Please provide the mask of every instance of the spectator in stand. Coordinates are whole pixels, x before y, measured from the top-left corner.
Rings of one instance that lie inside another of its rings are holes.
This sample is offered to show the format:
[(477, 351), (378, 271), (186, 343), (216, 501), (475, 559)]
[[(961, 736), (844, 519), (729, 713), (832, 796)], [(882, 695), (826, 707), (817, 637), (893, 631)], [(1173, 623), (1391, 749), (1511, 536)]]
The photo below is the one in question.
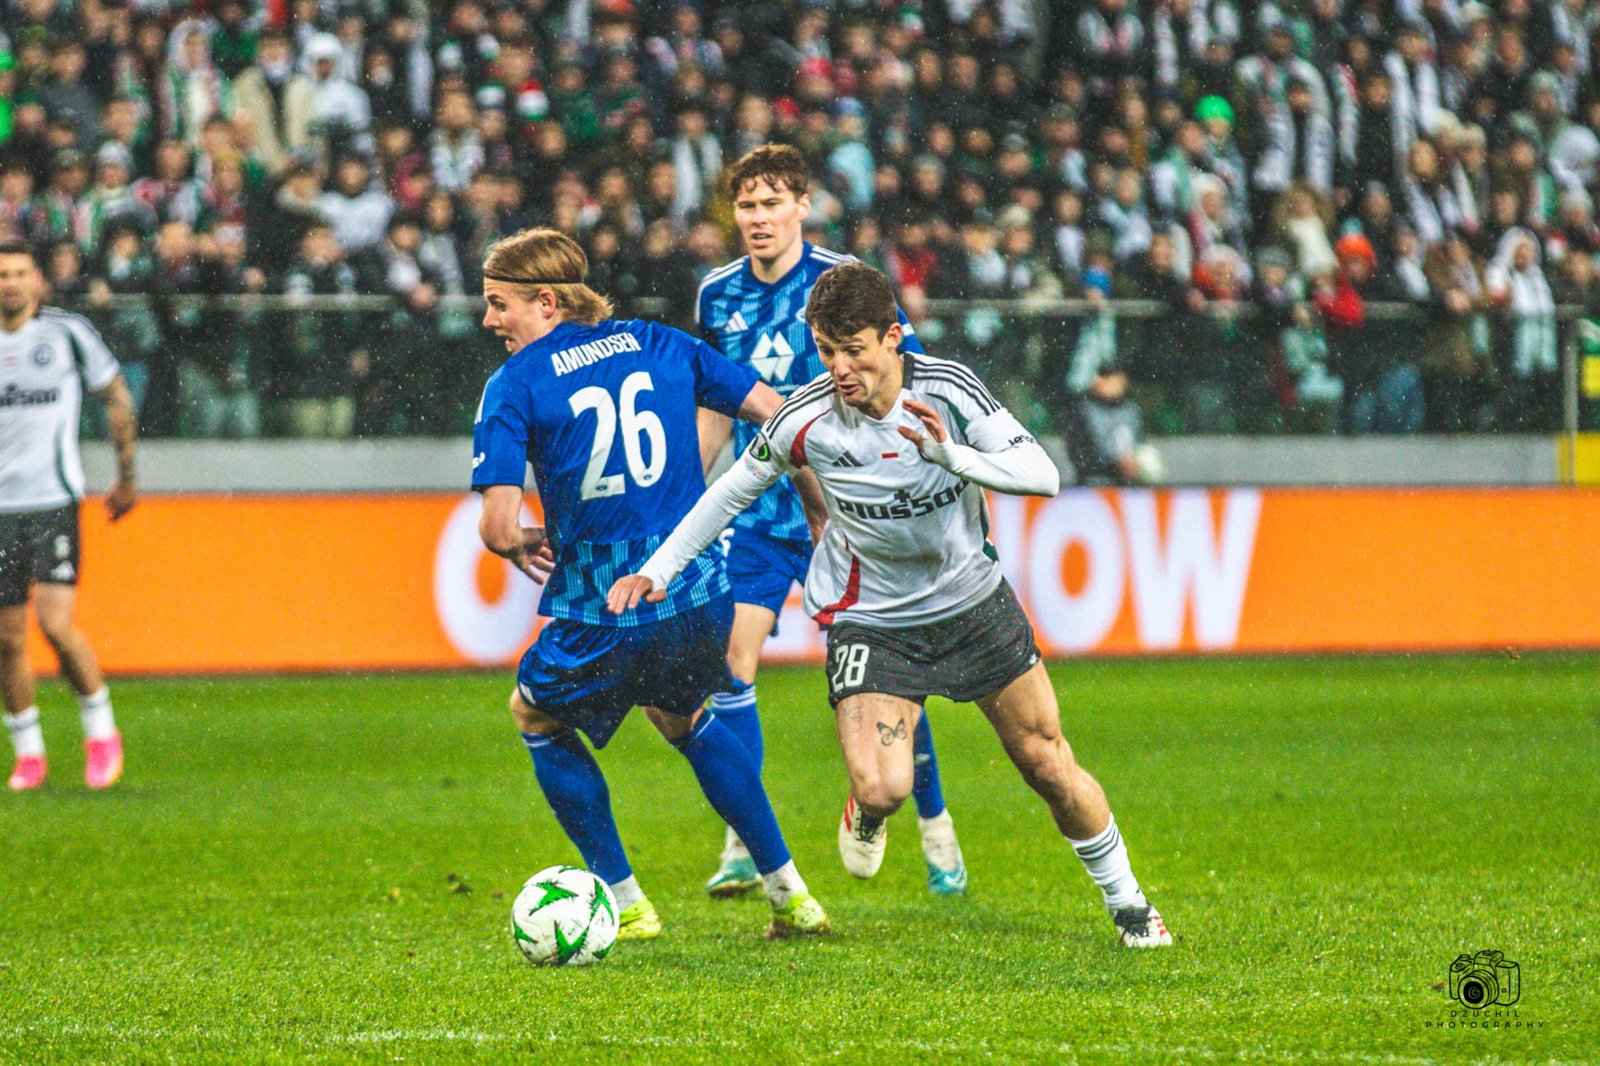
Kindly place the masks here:
[(1300, 75), (1293, 75), (1288, 82), (1286, 105), (1271, 111), (1264, 132), (1264, 140), (1253, 175), (1254, 201), (1259, 211), (1269, 213), (1274, 210), (1277, 198), (1294, 182), (1303, 182), (1322, 196), (1332, 196), (1336, 147), (1332, 123), (1326, 111), (1316, 109), (1312, 86)]
[(1144, 187), (1140, 172), (1132, 168), (1126, 168), (1117, 175), (1111, 198), (1100, 203), (1099, 218), (1111, 235), (1113, 255), (1119, 263), (1148, 250), (1154, 231), (1143, 198)]
[[(281, 364), (275, 368), (290, 434), (303, 437), (349, 437), (354, 425), (356, 377), (366, 375), (367, 358), (356, 351), (353, 342), (358, 323), (339, 313), (291, 315), (286, 345), (277, 351)], [(359, 289), (357, 273), (347, 261), (331, 226), (319, 221), (307, 227), (283, 281), (283, 292), (290, 296), (317, 296), (355, 294)]]
[(1548, 258), (1554, 262), (1560, 262), (1570, 255), (1593, 258), (1600, 255), (1600, 226), (1595, 222), (1593, 198), (1584, 188), (1567, 189), (1561, 196), (1560, 216), (1547, 235)]
[(1145, 441), (1142, 415), (1139, 406), (1129, 397), (1129, 375), (1113, 362), (1101, 365), (1087, 390), (1073, 398), (1068, 407), (1070, 415), (1064, 430), (1076, 483), (1080, 485), (1125, 485), (1146, 484), (1159, 480), (1160, 464), (1155, 452)]
[(312, 134), (323, 157), (335, 156), (347, 149), (370, 151), (371, 106), (366, 92), (338, 70), (345, 53), (339, 39), (332, 34), (318, 33), (305, 45), (305, 57), (309, 63), (312, 94)]
[(359, 156), (347, 155), (336, 162), (334, 188), (322, 194), (318, 201), (321, 215), (330, 225), (345, 257), (352, 260), (377, 247), (383, 240), (395, 204), (384, 192), (372, 185), (368, 163)]
[(1484, 273), (1484, 287), (1489, 305), (1498, 312), (1498, 342), (1495, 350), (1504, 353), (1503, 380), (1509, 395), (1504, 428), (1522, 431), (1547, 431), (1556, 428), (1559, 413), (1558, 338), (1553, 292), (1541, 269), (1538, 238), (1529, 230), (1515, 227), (1502, 237), (1496, 254)]
[(235, 83), (235, 105), (238, 113), (248, 118), (255, 135), (256, 149), (264, 163), (274, 171), (282, 169), (291, 153), (304, 149), (309, 143), (315, 112), (313, 89), (310, 79), (295, 71), (288, 34), (273, 29), (264, 34), (259, 42), (257, 62), (240, 73)]
[(201, 210), (201, 187), (192, 177), (193, 162), (190, 146), (180, 138), (166, 138), (156, 145), (154, 175), (138, 179), (132, 184), (131, 194), (159, 225), (173, 220), (185, 222), (192, 228), (198, 222)]
[(1455, 433), (1485, 428), (1479, 410), (1496, 375), (1480, 340), (1480, 312), (1486, 307), (1485, 294), (1470, 246), (1459, 235), (1429, 249), (1425, 264), (1433, 313), (1418, 361), (1426, 402), (1425, 427), (1432, 432)]
[(197, 144), (201, 127), (214, 115), (231, 115), (234, 107), (232, 86), (227, 78), (213, 63), (210, 53), (210, 43), (205, 24), (197, 19), (187, 19), (175, 28), (170, 39), (168, 58), (158, 98), (162, 136)]
[(82, 43), (74, 38), (55, 43), (51, 53), (51, 77), (38, 91), (40, 100), (49, 114), (66, 122), (74, 131), (74, 146), (82, 150), (88, 149), (94, 141), (94, 132), (101, 108), (94, 95), (84, 83), (86, 53)]
[(1330, 367), (1340, 378), (1344, 386), (1340, 430), (1347, 434), (1414, 432), (1420, 425), (1420, 379), (1414, 366), (1388, 345), (1385, 336), (1369, 327), (1364, 291), (1377, 273), (1378, 259), (1370, 239), (1358, 233), (1348, 233), (1334, 245), (1340, 266), (1335, 274), (1318, 279), (1312, 302), (1323, 317), (1327, 334)]
[(430, 143), (429, 154), (432, 174), (438, 187), (448, 192), (459, 193), (466, 189), (475, 174), (485, 165), (483, 140), (476, 127), (477, 116), (471, 96), (466, 91), (456, 90), (441, 95), (435, 114), (435, 127)]

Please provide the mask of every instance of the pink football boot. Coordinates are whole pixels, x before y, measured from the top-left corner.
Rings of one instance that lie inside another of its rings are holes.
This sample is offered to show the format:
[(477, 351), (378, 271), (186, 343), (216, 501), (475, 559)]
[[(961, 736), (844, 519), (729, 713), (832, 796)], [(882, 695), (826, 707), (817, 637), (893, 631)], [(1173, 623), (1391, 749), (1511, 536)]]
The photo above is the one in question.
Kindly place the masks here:
[(123, 754), (120, 733), (114, 733), (108, 737), (85, 740), (86, 757), (85, 782), (90, 789), (107, 789), (118, 782), (123, 772)]
[(47, 774), (47, 764), (45, 756), (41, 755), (21, 756), (17, 758), (14, 770), (8, 781), (9, 788), (13, 791), (21, 792), (39, 788), (45, 781)]

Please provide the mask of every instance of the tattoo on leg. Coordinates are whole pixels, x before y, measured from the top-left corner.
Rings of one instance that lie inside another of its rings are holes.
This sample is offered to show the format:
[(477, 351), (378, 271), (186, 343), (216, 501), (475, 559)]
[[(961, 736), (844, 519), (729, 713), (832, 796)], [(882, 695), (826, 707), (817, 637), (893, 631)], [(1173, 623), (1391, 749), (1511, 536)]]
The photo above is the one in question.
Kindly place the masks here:
[(903, 740), (907, 738), (908, 732), (904, 718), (900, 718), (892, 728), (880, 722), (876, 723), (880, 736), (880, 740), (883, 746), (890, 746), (897, 740)]

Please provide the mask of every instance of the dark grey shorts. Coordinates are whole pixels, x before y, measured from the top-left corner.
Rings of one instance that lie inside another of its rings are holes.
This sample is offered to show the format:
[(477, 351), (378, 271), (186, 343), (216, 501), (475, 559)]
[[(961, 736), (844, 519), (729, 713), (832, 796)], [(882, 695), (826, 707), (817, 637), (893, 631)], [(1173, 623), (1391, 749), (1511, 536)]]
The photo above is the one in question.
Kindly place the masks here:
[(37, 512), (0, 512), (0, 608), (26, 604), (31, 585), (38, 583), (77, 584), (80, 561), (78, 505), (73, 503), (63, 507)]
[(982, 603), (956, 616), (922, 626), (891, 628), (844, 622), (831, 627), (827, 637), (829, 698), (834, 706), (847, 697), (864, 693), (884, 693), (923, 703), (929, 695), (941, 695), (958, 702), (971, 702), (998, 692), (1040, 660), (1031, 625), (1008, 583), (1004, 582)]

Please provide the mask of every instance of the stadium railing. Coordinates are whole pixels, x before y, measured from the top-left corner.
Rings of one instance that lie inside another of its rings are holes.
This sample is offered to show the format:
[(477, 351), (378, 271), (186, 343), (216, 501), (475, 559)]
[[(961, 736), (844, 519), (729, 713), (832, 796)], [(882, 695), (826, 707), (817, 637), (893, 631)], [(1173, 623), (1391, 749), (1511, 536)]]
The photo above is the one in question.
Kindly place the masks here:
[[(394, 297), (375, 295), (249, 295), (128, 295), (59, 301), (94, 321), (127, 367), (145, 422), (154, 435), (189, 437), (454, 435), (467, 432), (482, 382), (503, 356), (480, 329), (481, 301), (474, 296), (443, 297), (427, 311), (416, 311)], [(1201, 312), (1177, 312), (1159, 301), (1013, 300), (930, 300), (912, 311), (925, 346), (971, 363), (1025, 422), (1040, 432), (1058, 432), (1068, 398), (1108, 362), (1128, 372), (1151, 435), (1331, 432), (1340, 390), (1321, 330), (1271, 325), (1254, 304), (1209, 305)], [(1600, 430), (1600, 319), (1580, 307), (1558, 307), (1561, 373), (1544, 385), (1560, 394), (1548, 407), (1548, 424), (1516, 427), (1564, 434), (1568, 467), (1580, 432)], [(1417, 362), (1438, 319), (1426, 310), (1409, 304), (1369, 303), (1365, 342), (1385, 362)], [(1491, 430), (1509, 381), (1500, 379), (1474, 382), (1479, 421), (1460, 430)], [(1470, 326), (1485, 367), (1493, 374), (1505, 319), (1481, 314)], [(619, 314), (654, 318), (687, 327), (683, 310), (658, 299), (622, 300)]]

